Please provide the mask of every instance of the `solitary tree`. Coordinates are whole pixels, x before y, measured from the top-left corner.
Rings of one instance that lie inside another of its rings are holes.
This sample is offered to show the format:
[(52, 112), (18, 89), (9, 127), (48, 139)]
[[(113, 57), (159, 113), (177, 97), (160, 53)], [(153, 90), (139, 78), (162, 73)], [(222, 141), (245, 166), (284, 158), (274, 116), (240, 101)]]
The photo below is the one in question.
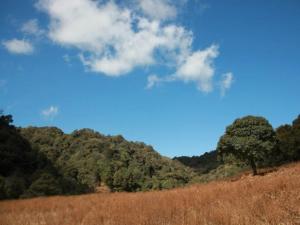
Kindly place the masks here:
[(257, 175), (257, 162), (264, 160), (267, 156), (271, 154), (276, 145), (276, 140), (275, 133), (272, 127), (266, 119), (262, 117), (248, 116), (235, 120), (233, 124), (227, 127), (224, 135), (219, 140), (217, 149), (219, 154), (222, 156), (225, 155), (233, 155), (237, 159), (251, 166), (253, 171), (253, 175)]

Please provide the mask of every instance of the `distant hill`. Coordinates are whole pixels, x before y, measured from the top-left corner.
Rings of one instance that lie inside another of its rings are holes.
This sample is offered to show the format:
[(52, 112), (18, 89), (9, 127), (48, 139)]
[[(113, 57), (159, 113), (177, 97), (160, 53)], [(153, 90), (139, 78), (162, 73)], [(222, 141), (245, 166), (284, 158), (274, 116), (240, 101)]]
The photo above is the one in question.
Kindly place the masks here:
[(190, 156), (181, 156), (172, 158), (174, 161), (178, 161), (190, 168), (199, 175), (192, 181), (195, 183), (209, 182), (209, 181), (222, 179), (228, 177), (233, 176), (245, 170), (250, 168), (245, 165), (240, 163), (228, 162), (228, 159), (225, 163), (223, 160), (218, 159), (218, 155), (216, 150), (212, 150), (214, 151), (206, 152), (202, 155), (189, 157)]
[(200, 174), (207, 173), (212, 170), (216, 168), (222, 164), (222, 163), (217, 157), (217, 152), (215, 149), (214, 151), (206, 152), (203, 155), (197, 156), (188, 157), (190, 156), (184, 156), (174, 157), (173, 160), (176, 160), (189, 167), (193, 169)]
[(90, 129), (83, 129), (74, 131), (70, 134), (66, 134), (61, 130), (55, 127), (40, 127), (16, 128), (8, 123), (2, 123), (0, 130), (0, 139), (4, 140), (0, 146), (1, 159), (0, 166), (0, 198), (11, 198), (26, 197), (59, 194), (74, 194), (94, 192), (102, 187), (108, 188), (112, 191), (141, 191), (167, 189), (184, 185), (190, 182), (196, 175), (192, 170), (178, 162), (172, 160), (159, 154), (150, 146), (140, 142), (131, 142), (126, 140), (121, 136), (106, 136)]

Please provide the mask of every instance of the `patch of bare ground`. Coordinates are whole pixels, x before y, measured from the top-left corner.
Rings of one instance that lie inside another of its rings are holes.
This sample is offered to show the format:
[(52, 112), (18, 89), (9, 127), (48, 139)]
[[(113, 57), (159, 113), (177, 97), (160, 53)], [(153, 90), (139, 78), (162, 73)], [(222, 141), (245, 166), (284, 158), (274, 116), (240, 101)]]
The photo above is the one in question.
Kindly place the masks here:
[(0, 225), (60, 225), (64, 224), (71, 225), (203, 225), (295, 225), (300, 224), (300, 162), (279, 168), (277, 171), (271, 171), (262, 176), (256, 176), (246, 175), (235, 181), (222, 181), (170, 190), (141, 193), (105, 193), (64, 197), (52, 197), (23, 200), (4, 201), (0, 202)]

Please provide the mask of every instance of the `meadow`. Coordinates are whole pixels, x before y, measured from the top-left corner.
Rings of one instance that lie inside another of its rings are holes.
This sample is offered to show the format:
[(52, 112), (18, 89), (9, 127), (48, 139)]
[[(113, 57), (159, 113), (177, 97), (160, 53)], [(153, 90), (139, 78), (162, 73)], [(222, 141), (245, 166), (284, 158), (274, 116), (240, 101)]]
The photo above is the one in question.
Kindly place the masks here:
[(277, 170), (258, 176), (253, 176), (247, 173), (227, 180), (211, 182), (207, 184), (198, 184), (170, 190), (133, 193), (103, 193), (74, 196), (65, 196), (45, 197), (21, 200), (9, 200), (0, 202), (0, 225), (60, 225), (64, 224), (71, 225), (203, 225), (295, 225), (300, 224), (300, 162), (281, 167)]

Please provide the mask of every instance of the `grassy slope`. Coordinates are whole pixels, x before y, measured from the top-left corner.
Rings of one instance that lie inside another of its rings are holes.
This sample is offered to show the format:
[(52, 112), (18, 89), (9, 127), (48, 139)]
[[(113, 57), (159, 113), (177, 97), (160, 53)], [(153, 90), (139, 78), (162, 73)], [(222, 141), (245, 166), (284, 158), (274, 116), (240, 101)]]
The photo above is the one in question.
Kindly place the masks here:
[(24, 200), (4, 201), (0, 202), (0, 225), (7, 225), (32, 225), (58, 225), (62, 224), (75, 225), (94, 225), (98, 224), (121, 225), (197, 225), (231, 224), (242, 225), (254, 224), (259, 225), (277, 224), (288, 225), (300, 224), (300, 163), (295, 163), (280, 168), (275, 172), (268, 173), (263, 176), (253, 177), (247, 174), (234, 181), (221, 181), (164, 191), (157, 191), (141, 193), (92, 194), (79, 196), (61, 197), (52, 197)]

